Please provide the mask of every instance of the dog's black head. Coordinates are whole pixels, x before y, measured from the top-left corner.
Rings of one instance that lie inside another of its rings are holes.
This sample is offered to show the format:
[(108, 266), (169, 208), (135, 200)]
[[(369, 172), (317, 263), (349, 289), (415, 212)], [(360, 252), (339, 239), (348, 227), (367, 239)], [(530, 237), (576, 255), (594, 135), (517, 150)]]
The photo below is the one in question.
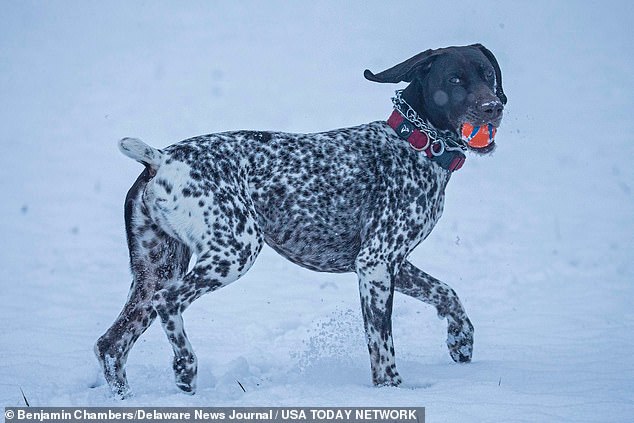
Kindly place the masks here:
[(438, 129), (454, 131), (459, 134), (464, 123), (469, 123), (475, 126), (491, 124), (495, 127), (499, 126), (507, 99), (502, 87), (502, 77), (500, 68), (493, 54), (480, 44), (458, 47), (451, 47), (425, 51), (376, 75), (366, 69), (364, 76), (371, 81), (385, 83), (406, 82), (410, 83), (403, 91), (402, 96), (420, 116), (426, 119)]

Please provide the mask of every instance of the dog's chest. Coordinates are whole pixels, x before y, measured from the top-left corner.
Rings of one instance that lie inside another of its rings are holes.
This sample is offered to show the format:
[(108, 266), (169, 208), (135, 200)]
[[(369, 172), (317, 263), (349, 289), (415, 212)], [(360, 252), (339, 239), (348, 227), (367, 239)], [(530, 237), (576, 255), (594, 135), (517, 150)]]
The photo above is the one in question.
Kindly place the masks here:
[[(379, 250), (394, 251), (397, 261), (401, 261), (421, 242), (429, 235), (442, 215), (444, 204), (444, 191), (450, 177), (450, 173), (442, 169), (437, 165), (421, 157), (420, 153), (410, 149), (407, 153), (398, 156), (392, 188), (387, 190), (383, 199), (382, 207), (377, 208), (377, 217), (372, 220), (377, 227), (371, 229), (375, 237), (379, 242)], [(424, 162), (421, 166), (421, 158)]]

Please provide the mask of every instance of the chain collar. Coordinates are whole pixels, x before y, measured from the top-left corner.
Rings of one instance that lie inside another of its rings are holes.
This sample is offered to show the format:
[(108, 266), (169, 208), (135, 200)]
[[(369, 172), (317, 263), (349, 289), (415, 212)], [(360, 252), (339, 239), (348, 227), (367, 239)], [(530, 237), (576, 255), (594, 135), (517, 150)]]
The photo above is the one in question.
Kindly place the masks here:
[(457, 136), (448, 131), (443, 131), (442, 134), (437, 130), (428, 122), (420, 117), (416, 111), (402, 98), (402, 90), (396, 90), (395, 95), (392, 99), (395, 110), (406, 119), (411, 122), (414, 126), (425, 133), (433, 143), (442, 143), (445, 151), (466, 151), (467, 148), (465, 143)]

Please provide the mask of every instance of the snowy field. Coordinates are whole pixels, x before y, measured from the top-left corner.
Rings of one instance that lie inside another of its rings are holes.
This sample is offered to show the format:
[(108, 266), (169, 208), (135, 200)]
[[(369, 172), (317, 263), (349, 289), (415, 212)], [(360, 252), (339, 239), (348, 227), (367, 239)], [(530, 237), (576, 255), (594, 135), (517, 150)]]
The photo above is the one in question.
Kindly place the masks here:
[[(634, 90), (634, 2), (479, 1), (475, 2), (298, 1), (294, 2), (0, 1), (0, 406), (23, 406), (22, 391), (33, 406), (157, 405), (244, 406), (425, 406), (429, 422), (634, 422)], [(412, 262), (451, 285), (459, 294), (476, 328), (473, 363), (464, 366), (452, 362), (445, 346), (446, 326), (430, 307), (399, 294), (395, 298), (394, 332), (398, 366), (405, 381), (401, 388), (372, 388), (355, 275), (319, 274), (297, 267), (266, 248), (250, 272), (241, 281), (197, 301), (185, 314), (188, 332), (199, 359), (199, 392), (192, 397), (181, 394), (172, 382), (171, 350), (158, 323), (151, 327), (130, 353), (127, 373), (135, 396), (124, 403), (111, 399), (92, 352), (93, 344), (115, 318), (126, 297), (130, 281), (122, 213), (123, 198), (142, 167), (118, 153), (116, 140), (133, 135), (159, 148), (193, 135), (236, 129), (270, 129), (294, 132), (315, 132), (388, 118), (394, 86), (369, 83), (361, 76), (365, 67), (377, 72), (428, 48), (480, 42), (494, 51), (502, 67), (508, 104), (493, 157), (471, 157), (449, 184), (444, 216), (430, 237), (412, 253)]]

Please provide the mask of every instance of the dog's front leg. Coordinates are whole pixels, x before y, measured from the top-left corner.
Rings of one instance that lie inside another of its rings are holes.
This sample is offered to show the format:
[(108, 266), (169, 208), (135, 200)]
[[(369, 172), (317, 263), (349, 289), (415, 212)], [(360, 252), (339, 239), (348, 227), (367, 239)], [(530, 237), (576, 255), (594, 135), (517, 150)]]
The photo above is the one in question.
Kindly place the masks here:
[(387, 263), (381, 263), (371, 259), (369, 255), (362, 254), (357, 258), (356, 270), (359, 280), (362, 313), (364, 321), (366, 336), (370, 357), (373, 383), (378, 386), (397, 386), (402, 380), (396, 369), (392, 333), (392, 325), (391, 320), (394, 291), (394, 275)]
[(447, 343), (452, 359), (457, 362), (471, 362), (473, 347), (473, 338), (474, 328), (467, 315), (455, 291), (449, 286), (419, 269), (407, 261), (402, 264), (395, 280), (395, 289), (400, 292), (436, 307), (439, 317), (448, 319), (448, 332)]

